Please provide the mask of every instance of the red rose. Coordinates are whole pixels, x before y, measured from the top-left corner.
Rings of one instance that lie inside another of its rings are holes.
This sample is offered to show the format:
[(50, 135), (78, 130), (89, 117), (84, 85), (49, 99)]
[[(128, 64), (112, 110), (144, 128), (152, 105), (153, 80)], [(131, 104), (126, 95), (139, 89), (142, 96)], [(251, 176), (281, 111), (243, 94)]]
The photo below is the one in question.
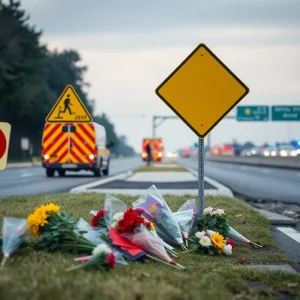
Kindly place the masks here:
[(110, 268), (114, 268), (116, 262), (115, 257), (113, 253), (109, 253), (111, 254), (108, 254), (106, 258), (107, 258), (107, 263), (109, 267)]
[(229, 238), (226, 240), (226, 245), (230, 244), (232, 247), (232, 251), (234, 249), (235, 245), (235, 243), (233, 239)]
[(205, 234), (204, 232), (204, 236), (209, 237), (211, 236), (206, 232)]
[(92, 227), (97, 227), (98, 225), (99, 220), (103, 218), (104, 214), (106, 214), (106, 211), (104, 210), (100, 210), (92, 219)]
[(132, 220), (124, 219), (118, 222), (118, 229), (121, 233), (126, 232), (133, 232), (133, 223), (130, 221)]
[(140, 226), (138, 225), (144, 224), (144, 219), (140, 216), (131, 208), (124, 213), (124, 218), (118, 222), (118, 229), (121, 233), (126, 232), (133, 232), (134, 228)]

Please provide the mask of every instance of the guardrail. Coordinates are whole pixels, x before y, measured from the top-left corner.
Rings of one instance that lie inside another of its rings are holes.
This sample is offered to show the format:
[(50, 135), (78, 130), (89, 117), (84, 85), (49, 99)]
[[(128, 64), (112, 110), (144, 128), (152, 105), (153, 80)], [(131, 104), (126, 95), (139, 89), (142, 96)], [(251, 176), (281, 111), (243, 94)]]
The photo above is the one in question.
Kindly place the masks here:
[(248, 157), (240, 157), (220, 156), (208, 155), (207, 154), (206, 159), (210, 161), (214, 161), (227, 163), (244, 164), (257, 166), (276, 167), (287, 168), (296, 169), (300, 169), (300, 157), (261, 157), (257, 156), (257, 157), (252, 156)]

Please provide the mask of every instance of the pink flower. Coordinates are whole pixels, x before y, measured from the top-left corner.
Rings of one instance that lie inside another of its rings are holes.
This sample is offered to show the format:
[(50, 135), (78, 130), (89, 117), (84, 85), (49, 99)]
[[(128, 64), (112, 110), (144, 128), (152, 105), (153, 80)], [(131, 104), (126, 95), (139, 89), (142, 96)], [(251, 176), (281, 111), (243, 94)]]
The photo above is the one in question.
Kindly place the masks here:
[(145, 212), (144, 209), (140, 208), (135, 208), (134, 211), (138, 214), (140, 215), (144, 213)]
[(235, 245), (235, 243), (233, 239), (229, 238), (226, 240), (226, 245), (231, 245), (232, 247), (232, 251), (234, 249)]

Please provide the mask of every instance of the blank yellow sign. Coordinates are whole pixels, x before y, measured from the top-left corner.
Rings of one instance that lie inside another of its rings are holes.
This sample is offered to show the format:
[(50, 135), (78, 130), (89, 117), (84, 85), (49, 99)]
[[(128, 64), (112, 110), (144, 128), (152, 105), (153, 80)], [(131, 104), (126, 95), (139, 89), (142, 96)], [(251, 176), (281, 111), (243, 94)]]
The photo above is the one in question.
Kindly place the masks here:
[(82, 122), (86, 123), (88, 122), (92, 122), (92, 117), (77, 94), (75, 90), (71, 85), (67, 85), (63, 92), (46, 118), (46, 122), (55, 123), (60, 122), (58, 123), (65, 122)]
[(156, 94), (194, 131), (200, 138), (204, 138), (249, 92), (249, 88), (229, 70), (212, 52), (206, 45), (200, 44), (171, 74), (156, 90)]

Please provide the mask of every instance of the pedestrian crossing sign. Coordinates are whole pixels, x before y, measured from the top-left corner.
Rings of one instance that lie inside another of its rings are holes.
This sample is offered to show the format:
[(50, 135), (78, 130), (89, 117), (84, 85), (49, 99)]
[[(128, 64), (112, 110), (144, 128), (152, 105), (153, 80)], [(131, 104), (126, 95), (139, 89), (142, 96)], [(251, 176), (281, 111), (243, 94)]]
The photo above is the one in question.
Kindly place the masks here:
[(67, 85), (61, 95), (58, 99), (55, 104), (46, 118), (46, 122), (52, 123), (73, 122), (88, 123), (93, 121), (92, 117), (78, 95), (72, 85)]

